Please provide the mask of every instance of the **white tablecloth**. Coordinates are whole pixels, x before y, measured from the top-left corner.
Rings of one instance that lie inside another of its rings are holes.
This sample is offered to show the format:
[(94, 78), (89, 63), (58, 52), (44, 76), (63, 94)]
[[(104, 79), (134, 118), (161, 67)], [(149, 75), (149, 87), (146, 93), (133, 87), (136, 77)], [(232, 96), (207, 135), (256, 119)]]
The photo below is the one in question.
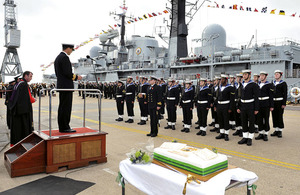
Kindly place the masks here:
[[(187, 176), (154, 164), (149, 164), (145, 165), (139, 164), (132, 164), (129, 159), (120, 162), (119, 168), (122, 175), (126, 180), (128, 182), (140, 190), (147, 194), (160, 195), (177, 195), (175, 194), (181, 195), (187, 178)], [(234, 180), (242, 182), (248, 182), (249, 185), (252, 185), (259, 177), (254, 173), (240, 168), (236, 168), (227, 170), (210, 179), (209, 181), (198, 184), (194, 182), (187, 184), (187, 195), (191, 195), (195, 194), (200, 195), (214, 195), (225, 194), (225, 188), (229, 185), (231, 180)], [(239, 186), (246, 185), (245, 183)], [(245, 193), (246, 195), (246, 188)]]

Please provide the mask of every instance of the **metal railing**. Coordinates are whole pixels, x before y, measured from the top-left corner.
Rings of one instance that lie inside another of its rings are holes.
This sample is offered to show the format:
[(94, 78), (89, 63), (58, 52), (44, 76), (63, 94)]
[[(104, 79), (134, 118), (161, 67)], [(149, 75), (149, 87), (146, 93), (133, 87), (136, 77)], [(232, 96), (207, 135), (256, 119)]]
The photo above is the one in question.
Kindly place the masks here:
[[(52, 134), (52, 94), (54, 91), (61, 92), (65, 92), (70, 91), (68, 92), (78, 91), (82, 91), (84, 92), (84, 96), (83, 115), (83, 127), (86, 127), (86, 95), (92, 93), (86, 93), (89, 92), (97, 92), (92, 94), (99, 94), (98, 99), (98, 111), (99, 117), (98, 115), (99, 125), (99, 132), (101, 132), (101, 105), (102, 101), (101, 98), (102, 94), (100, 90), (98, 89), (53, 89), (50, 91), (49, 100), (49, 136), (51, 140)], [(41, 130), (41, 94), (44, 89), (40, 91), (39, 97), (39, 101), (38, 120), (38, 131), (40, 134)]]

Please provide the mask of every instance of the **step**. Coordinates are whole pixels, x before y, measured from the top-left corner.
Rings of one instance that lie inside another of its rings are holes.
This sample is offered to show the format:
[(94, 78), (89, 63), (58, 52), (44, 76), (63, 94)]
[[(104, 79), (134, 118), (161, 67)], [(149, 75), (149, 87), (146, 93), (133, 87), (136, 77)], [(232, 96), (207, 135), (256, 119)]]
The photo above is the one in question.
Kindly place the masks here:
[(19, 157), (14, 153), (9, 153), (5, 155), (7, 156), (7, 157), (11, 163), (17, 159)]
[(34, 145), (33, 143), (32, 143), (22, 143), (22, 146), (28, 151), (35, 146)]

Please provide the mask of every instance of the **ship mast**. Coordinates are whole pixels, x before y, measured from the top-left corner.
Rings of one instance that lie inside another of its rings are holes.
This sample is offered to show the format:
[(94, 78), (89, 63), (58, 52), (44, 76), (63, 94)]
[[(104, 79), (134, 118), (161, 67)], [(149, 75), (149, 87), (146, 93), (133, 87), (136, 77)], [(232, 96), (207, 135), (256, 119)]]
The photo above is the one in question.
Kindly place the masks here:
[(126, 52), (125, 43), (125, 38), (124, 40), (125, 34), (125, 25), (126, 9), (127, 9), (126, 6), (125, 0), (123, 0), (123, 14), (121, 14), (121, 33), (120, 48), (120, 52)]

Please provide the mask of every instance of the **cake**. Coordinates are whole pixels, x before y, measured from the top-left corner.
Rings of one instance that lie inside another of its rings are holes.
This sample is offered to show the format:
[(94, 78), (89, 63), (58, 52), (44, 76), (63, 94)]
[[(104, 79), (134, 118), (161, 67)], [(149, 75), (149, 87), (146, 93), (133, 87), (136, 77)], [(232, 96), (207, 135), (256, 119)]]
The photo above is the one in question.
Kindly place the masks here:
[(228, 167), (228, 163), (227, 156), (222, 154), (216, 153), (206, 148), (202, 149), (187, 146), (186, 144), (179, 143), (165, 142), (159, 147), (154, 149), (154, 159), (155, 159), (166, 164), (168, 164), (202, 176), (205, 176), (213, 173), (219, 171)]

